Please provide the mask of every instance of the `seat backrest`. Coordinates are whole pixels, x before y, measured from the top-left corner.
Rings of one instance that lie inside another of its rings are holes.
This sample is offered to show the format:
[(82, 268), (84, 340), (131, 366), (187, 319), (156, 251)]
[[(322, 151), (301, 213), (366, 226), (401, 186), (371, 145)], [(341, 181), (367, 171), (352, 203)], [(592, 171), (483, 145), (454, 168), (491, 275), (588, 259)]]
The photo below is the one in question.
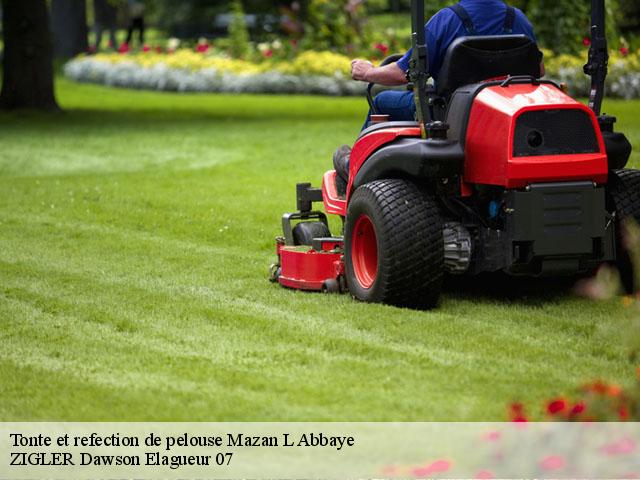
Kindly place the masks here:
[(541, 75), (540, 63), (542, 59), (542, 55), (535, 42), (525, 35), (503, 35), (499, 36), (474, 36), (458, 38), (451, 44), (446, 53), (437, 83), (437, 95), (447, 98), (457, 89), (465, 85), (480, 82), (485, 80), (509, 76), (531, 76), (539, 79)]

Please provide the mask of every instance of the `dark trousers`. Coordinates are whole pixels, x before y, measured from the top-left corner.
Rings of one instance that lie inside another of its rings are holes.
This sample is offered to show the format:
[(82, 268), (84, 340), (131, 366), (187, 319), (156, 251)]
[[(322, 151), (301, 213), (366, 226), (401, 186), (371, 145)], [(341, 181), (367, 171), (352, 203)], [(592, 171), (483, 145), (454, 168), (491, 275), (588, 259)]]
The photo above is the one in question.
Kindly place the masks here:
[(128, 32), (126, 42), (128, 44), (130, 44), (135, 30), (139, 30), (139, 37), (140, 45), (144, 45), (144, 36), (145, 26), (143, 17), (137, 17), (132, 19), (128, 29)]
[[(379, 114), (385, 114), (390, 116), (390, 121), (415, 121), (416, 108), (414, 98), (414, 93), (411, 91), (401, 91), (389, 90), (379, 93), (374, 100), (374, 104)], [(371, 112), (369, 112), (363, 128), (367, 128), (370, 118)]]
[(118, 47), (116, 39), (116, 27), (113, 25), (104, 25), (100, 23), (96, 22), (94, 27), (96, 36), (95, 46), (98, 51), (101, 47), (103, 34), (105, 30), (109, 32), (109, 41), (110, 45), (109, 48), (113, 49), (117, 49)]

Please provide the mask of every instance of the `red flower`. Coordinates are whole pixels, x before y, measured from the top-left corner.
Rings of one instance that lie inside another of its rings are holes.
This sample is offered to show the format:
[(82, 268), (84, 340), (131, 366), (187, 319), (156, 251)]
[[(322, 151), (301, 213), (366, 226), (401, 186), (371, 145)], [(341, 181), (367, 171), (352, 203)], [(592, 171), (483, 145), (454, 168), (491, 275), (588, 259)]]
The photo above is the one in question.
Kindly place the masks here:
[(607, 392), (607, 395), (611, 397), (618, 397), (622, 394), (621, 388), (617, 385), (610, 385)]
[(591, 44), (591, 39), (587, 37), (585, 37), (582, 42), (584, 46), (590, 46)]
[(626, 47), (622, 47), (620, 48), (620, 52), (623, 56), (627, 56), (629, 53), (629, 49)]
[(570, 415), (571, 416), (577, 416), (583, 414), (586, 409), (586, 405), (584, 402), (580, 402), (576, 404), (575, 404), (571, 410)]
[(566, 400), (562, 399), (557, 399), (547, 404), (547, 411), (549, 415), (555, 415), (563, 413), (567, 409), (568, 405)]
[(151, 51), (151, 47), (149, 45), (145, 44), (143, 47), (143, 52), (149, 52)]
[(130, 49), (128, 43), (124, 42), (126, 43), (122, 43), (118, 50), (119, 53), (125, 53), (129, 52)]
[(382, 43), (379, 43), (375, 45), (375, 49), (376, 49), (382, 53), (384, 55), (386, 55), (388, 53), (389, 49), (390, 48), (386, 45)]
[(565, 467), (565, 461), (563, 457), (559, 456), (549, 456), (540, 461), (540, 467), (546, 471), (559, 470)]
[(601, 381), (594, 382), (596, 383), (586, 385), (583, 387), (583, 391), (602, 395), (607, 393), (609, 390), (609, 385)]
[(163, 50), (161, 46), (157, 46), (156, 45), (155, 50), (158, 53), (162, 53), (163, 51)]
[(269, 49), (263, 53), (264, 57), (269, 58), (273, 57), (274, 54), (273, 50)]
[(524, 411), (524, 406), (520, 403), (512, 403), (509, 408), (509, 417), (511, 422), (520, 423), (524, 423), (529, 422), (527, 418)]
[(629, 418), (629, 412), (626, 406), (621, 406), (618, 412), (619, 419), (622, 421), (627, 421)]
[(199, 43), (196, 47), (196, 52), (201, 53), (207, 53), (209, 50), (210, 46), (206, 43)]

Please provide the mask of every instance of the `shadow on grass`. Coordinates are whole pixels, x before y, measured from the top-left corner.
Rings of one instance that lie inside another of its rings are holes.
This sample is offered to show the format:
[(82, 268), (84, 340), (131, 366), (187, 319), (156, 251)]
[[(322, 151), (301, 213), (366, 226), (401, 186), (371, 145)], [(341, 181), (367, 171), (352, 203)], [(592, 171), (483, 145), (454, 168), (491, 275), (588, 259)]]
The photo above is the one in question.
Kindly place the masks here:
[[(15, 112), (0, 112), (0, 122), (4, 128), (32, 126), (50, 126), (73, 127), (78, 126), (131, 129), (164, 126), (174, 126), (181, 129), (200, 128), (205, 126), (243, 124), (278, 124), (296, 126), (304, 125), (301, 121), (316, 125), (335, 119), (342, 124), (347, 122), (356, 124), (353, 119), (336, 117), (333, 112), (316, 112), (312, 114), (298, 111), (282, 111), (278, 109), (255, 111), (219, 109), (213, 108), (209, 110), (194, 108), (133, 108), (120, 110), (76, 109), (67, 109), (58, 113), (44, 113), (31, 111)], [(357, 131), (354, 126), (354, 139)]]
[(576, 283), (584, 277), (575, 276), (569, 277), (545, 277), (539, 278), (515, 277), (502, 273), (492, 273), (490, 274), (483, 274), (473, 277), (447, 276), (445, 281), (444, 292), (448, 297), (461, 300), (500, 302), (530, 306), (537, 306), (547, 302), (576, 294), (573, 291)]

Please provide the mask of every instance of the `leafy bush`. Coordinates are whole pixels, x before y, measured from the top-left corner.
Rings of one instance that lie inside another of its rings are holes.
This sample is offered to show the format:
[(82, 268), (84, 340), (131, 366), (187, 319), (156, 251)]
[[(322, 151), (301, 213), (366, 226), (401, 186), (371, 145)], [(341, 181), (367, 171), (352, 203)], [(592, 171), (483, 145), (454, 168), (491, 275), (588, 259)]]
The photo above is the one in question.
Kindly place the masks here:
[(352, 54), (359, 50), (366, 35), (365, 29), (364, 0), (311, 0), (308, 7), (304, 38), (303, 43), (306, 49), (327, 50), (336, 50)]
[[(609, 75), (607, 81), (607, 92), (609, 96), (628, 99), (640, 98), (640, 51), (632, 52), (623, 49), (612, 54), (610, 60)], [(567, 84), (570, 93), (575, 96), (585, 97), (589, 95), (590, 89), (590, 80), (583, 72), (583, 67), (586, 62), (586, 50), (582, 56), (576, 56), (565, 54), (554, 56), (548, 50), (545, 54), (545, 64), (547, 71), (547, 77)]]

